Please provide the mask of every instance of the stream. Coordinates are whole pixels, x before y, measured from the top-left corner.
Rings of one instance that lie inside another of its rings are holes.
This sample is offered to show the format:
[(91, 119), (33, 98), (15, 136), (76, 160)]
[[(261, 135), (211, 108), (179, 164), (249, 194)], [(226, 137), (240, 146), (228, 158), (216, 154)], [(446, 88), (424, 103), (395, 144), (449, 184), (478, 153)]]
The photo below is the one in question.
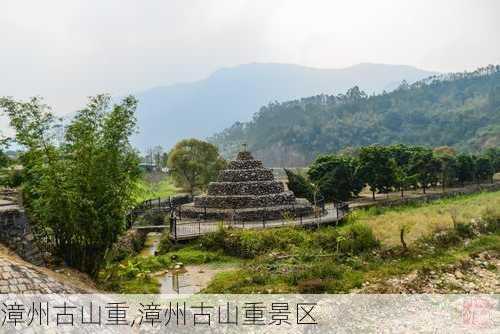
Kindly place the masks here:
[[(228, 269), (204, 264), (202, 265), (188, 265), (184, 267), (181, 263), (177, 263), (174, 269), (163, 270), (154, 274), (157, 278), (161, 285), (160, 290), (160, 294), (193, 294), (197, 293), (207, 286), (208, 284), (217, 273)], [(151, 232), (147, 234), (143, 250), (138, 254), (144, 257), (155, 256), (158, 249), (161, 237), (161, 233)]]

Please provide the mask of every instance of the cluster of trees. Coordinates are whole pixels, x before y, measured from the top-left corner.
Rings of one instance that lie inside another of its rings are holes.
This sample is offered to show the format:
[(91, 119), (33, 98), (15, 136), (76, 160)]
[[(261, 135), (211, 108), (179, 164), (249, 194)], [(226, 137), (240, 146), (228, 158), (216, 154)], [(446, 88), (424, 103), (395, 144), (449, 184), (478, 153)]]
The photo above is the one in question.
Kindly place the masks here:
[(138, 153), (130, 146), (129, 139), (135, 129), (135, 113), (137, 102), (134, 97), (127, 97), (119, 104), (111, 105), (110, 96), (100, 95), (90, 99), (88, 106), (77, 113), (66, 129), (63, 140), (58, 139), (55, 132), (57, 121), (49, 108), (38, 97), (25, 102), (0, 97), (0, 108), (9, 116), (11, 125), (16, 131), (15, 141), (24, 148), (19, 157), (20, 162), (23, 166), (23, 188), (24, 204), (31, 218), (36, 234), (44, 236), (53, 242), (56, 254), (68, 264), (94, 276), (105, 259), (106, 254), (125, 227), (125, 218), (134, 202), (133, 196), (140, 172), (138, 168)]
[(186, 139), (177, 143), (169, 153), (167, 165), (173, 178), (177, 185), (187, 190), (192, 196), (198, 190), (205, 190), (209, 182), (215, 180), (218, 172), (226, 166), (225, 160), (220, 157), (218, 149), (215, 145), (196, 139)]
[(338, 152), (347, 147), (360, 147), (376, 143), (384, 145), (403, 143), (412, 145), (451, 146), (460, 151), (477, 151), (492, 145), (500, 145), (498, 134), (500, 130), (500, 66), (491, 66), (471, 73), (463, 73), (441, 77), (435, 77), (410, 85), (403, 82), (399, 88), (389, 93), (369, 96), (357, 87), (353, 87), (344, 94), (314, 96), (286, 102), (274, 102), (262, 107), (254, 116), (251, 122), (236, 124), (211, 138), (210, 141), (218, 145), (224, 156), (231, 156), (243, 141), (248, 143), (250, 149), (269, 166), (303, 166), (315, 159), (319, 154)]
[(299, 196), (304, 196), (310, 200), (314, 199), (315, 194), (321, 194), (326, 200), (343, 201), (356, 197), (365, 186), (369, 187), (375, 200), (375, 193), (387, 193), (394, 190), (399, 190), (404, 197), (404, 190), (421, 188), (424, 194), (429, 187), (440, 185), (444, 189), (449, 186), (458, 184), (463, 185), (469, 182), (477, 182), (492, 181), (495, 173), (500, 171), (500, 148), (489, 148), (479, 156), (462, 153), (457, 154), (454, 149), (447, 147), (441, 147), (433, 150), (428, 147), (398, 144), (389, 146), (375, 145), (362, 147), (348, 154), (330, 155), (321, 155), (309, 166), (307, 177), (299, 175), (287, 170), (289, 181), (289, 188)]

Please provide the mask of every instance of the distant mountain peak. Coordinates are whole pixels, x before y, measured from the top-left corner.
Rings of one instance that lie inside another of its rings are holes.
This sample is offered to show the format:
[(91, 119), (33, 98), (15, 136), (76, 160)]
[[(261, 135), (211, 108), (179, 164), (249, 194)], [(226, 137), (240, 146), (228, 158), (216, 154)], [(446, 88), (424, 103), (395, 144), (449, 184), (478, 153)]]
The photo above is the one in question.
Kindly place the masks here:
[(266, 105), (271, 101), (281, 101), (319, 94), (341, 93), (356, 85), (368, 93), (381, 92), (396, 82), (400, 82), (404, 79), (410, 83), (437, 74), (409, 66), (363, 63), (340, 69), (324, 69), (284, 63), (261, 63), (257, 62), (221, 68), (205, 79), (190, 83), (183, 83), (149, 89), (137, 94), (139, 101), (138, 116), (139, 134), (133, 138), (134, 144), (141, 150), (158, 145), (169, 148), (179, 140), (188, 137), (205, 138), (229, 126), (237, 121), (248, 121), (262, 105)]

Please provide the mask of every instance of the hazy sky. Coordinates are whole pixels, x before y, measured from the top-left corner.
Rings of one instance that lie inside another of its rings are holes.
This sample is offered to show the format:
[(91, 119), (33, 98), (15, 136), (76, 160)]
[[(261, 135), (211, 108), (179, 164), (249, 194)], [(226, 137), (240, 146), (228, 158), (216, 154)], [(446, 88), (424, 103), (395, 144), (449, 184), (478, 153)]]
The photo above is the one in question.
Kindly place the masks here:
[(417, 0), (315, 1), (180, 0), (176, 1), (80, 0), (45, 1), (1, 0), (0, 5), (0, 94), (21, 97), (43, 95), (59, 114), (70, 112), (82, 106), (87, 96), (102, 92), (120, 95), (180, 81), (189, 81), (203, 78), (218, 68), (253, 62), (277, 62), (301, 64), (315, 67), (336, 68), (366, 62), (413, 65), (425, 69), (443, 71), (460, 71), (500, 62), (500, 1)]

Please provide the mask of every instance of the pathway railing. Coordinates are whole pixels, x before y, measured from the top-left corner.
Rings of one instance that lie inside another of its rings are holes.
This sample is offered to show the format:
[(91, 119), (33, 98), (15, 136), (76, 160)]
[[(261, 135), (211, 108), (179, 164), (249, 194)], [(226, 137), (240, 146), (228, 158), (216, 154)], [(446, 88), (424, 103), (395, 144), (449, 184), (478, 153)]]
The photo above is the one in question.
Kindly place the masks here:
[[(281, 219), (267, 219), (267, 215), (263, 213), (261, 221), (247, 221), (235, 219), (229, 220), (209, 220), (205, 211), (195, 220), (189, 219), (187, 220), (182, 218), (182, 205), (177, 206), (171, 213), (169, 225), (169, 232), (173, 240), (193, 238), (217, 231), (220, 228), (273, 228), (289, 226), (305, 226), (318, 225), (324, 223), (338, 222), (347, 215), (349, 211), (349, 207), (347, 203), (343, 202), (334, 203), (328, 207), (323, 201), (316, 206), (313, 215), (303, 215), (302, 211), (296, 210), (295, 214)], [(237, 217), (237, 209), (234, 217)]]

